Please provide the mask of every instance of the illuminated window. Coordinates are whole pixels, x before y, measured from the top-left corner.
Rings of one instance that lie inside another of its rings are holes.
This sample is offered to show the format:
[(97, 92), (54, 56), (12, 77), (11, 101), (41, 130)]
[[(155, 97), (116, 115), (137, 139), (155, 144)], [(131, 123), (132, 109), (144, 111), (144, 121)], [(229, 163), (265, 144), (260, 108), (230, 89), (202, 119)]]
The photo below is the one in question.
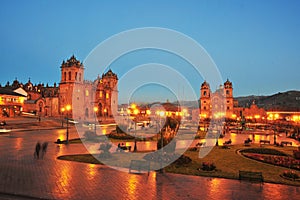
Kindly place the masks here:
[(103, 91), (100, 91), (99, 96), (101, 99), (103, 96)]
[(85, 92), (86, 97), (87, 96), (89, 96), (89, 91), (87, 89)]
[(106, 99), (110, 98), (109, 97), (109, 93), (106, 93)]

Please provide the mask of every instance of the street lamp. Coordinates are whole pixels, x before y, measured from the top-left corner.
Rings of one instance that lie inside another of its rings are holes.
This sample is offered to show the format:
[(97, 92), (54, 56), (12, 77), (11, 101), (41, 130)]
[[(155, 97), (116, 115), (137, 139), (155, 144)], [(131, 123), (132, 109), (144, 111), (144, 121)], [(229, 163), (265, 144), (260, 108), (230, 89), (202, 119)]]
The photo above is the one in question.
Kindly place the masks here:
[(134, 150), (132, 151), (136, 152), (137, 150), (137, 146), (136, 133), (136, 125), (137, 121), (136, 123), (136, 118), (133, 120), (135, 125), (134, 134)]
[(62, 109), (61, 107), (61, 114), (62, 126), (63, 128), (63, 123), (64, 119), (63, 121), (63, 115), (65, 110), (64, 106)]
[(68, 114), (71, 109), (71, 105), (68, 104), (66, 107), (67, 114), (66, 112), (67, 119), (67, 123), (66, 136), (66, 143), (70, 142), (69, 141), (69, 127)]
[(96, 121), (97, 117), (98, 107), (95, 106), (94, 108), (95, 116), (95, 122), (94, 131), (96, 135)]
[(106, 121), (107, 110), (108, 109), (104, 108), (104, 118)]
[(160, 167), (160, 168), (159, 172), (162, 173), (164, 173), (163, 166), (162, 167), (163, 163), (162, 165), (163, 159), (163, 134), (161, 122), (161, 118), (165, 116), (165, 112), (163, 111), (158, 111), (157, 113), (159, 117), (159, 130), (160, 136), (161, 142), (160, 140), (161, 152)]

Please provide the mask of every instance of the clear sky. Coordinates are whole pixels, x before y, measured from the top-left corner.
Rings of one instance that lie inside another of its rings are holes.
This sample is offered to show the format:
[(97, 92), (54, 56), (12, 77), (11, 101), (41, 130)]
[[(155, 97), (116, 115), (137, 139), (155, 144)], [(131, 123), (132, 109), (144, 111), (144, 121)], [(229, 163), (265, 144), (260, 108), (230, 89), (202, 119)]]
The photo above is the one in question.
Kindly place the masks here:
[[(203, 46), (210, 55), (219, 69), (224, 80), (228, 78), (234, 83), (234, 96), (274, 94), (281, 91), (294, 90), (300, 90), (300, 1), (269, 0), (261, 1), (243, 1), (239, 0), (219, 1), (201, 1), (197, 0), (181, 1), (177, 0), (164, 1), (160, 0), (142, 1), (138, 0), (100, 1), (28, 1), (1, 0), (0, 5), (0, 47), (1, 73), (0, 82), (3, 86), (7, 81), (11, 82), (16, 78), (25, 84), (30, 76), (32, 83), (42, 82), (52, 84), (60, 81), (60, 64), (74, 54), (81, 61), (101, 42), (113, 35), (129, 29), (145, 27), (160, 27), (173, 29), (189, 36)], [(135, 60), (140, 54), (121, 58), (111, 66), (112, 70), (118, 74), (122, 74), (132, 66), (146, 62), (163, 62), (169, 59), (168, 55), (161, 55), (151, 51), (142, 52), (144, 59)], [(199, 90), (203, 79), (193, 79), (191, 74), (191, 82), (194, 89)]]

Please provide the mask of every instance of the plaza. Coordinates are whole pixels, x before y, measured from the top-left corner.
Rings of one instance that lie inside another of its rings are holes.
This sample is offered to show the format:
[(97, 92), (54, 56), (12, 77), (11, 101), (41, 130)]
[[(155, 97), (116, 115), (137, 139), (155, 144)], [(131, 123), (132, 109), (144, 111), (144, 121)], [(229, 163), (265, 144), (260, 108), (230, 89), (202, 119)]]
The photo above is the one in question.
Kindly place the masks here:
[[(36, 118), (11, 118), (6, 120), (8, 124), (15, 124), (10, 132), (0, 134), (0, 199), (299, 199), (300, 187), (268, 183), (261, 185), (242, 181), (226, 179), (184, 175), (167, 173), (162, 174), (155, 172), (150, 172), (149, 176), (146, 174), (134, 174), (112, 169), (104, 165), (97, 165), (58, 160), (57, 157), (61, 155), (78, 154), (83, 154), (88, 153), (86, 148), (81, 144), (54, 144), (57, 138), (65, 138), (65, 127), (62, 128), (59, 120), (43, 118), (39, 126), (37, 122)], [(37, 141), (49, 143), (48, 149), (44, 158), (38, 160), (33, 158), (34, 147)], [(70, 129), (70, 138), (77, 138), (78, 136), (73, 125)], [(37, 124), (36, 126), (30, 126), (30, 124)]]

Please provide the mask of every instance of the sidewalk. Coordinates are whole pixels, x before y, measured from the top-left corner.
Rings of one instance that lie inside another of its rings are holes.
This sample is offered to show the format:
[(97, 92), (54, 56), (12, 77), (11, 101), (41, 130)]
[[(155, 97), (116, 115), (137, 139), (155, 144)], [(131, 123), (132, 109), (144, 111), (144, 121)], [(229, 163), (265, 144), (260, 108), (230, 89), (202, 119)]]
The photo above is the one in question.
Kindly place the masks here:
[[(173, 174), (162, 174), (151, 172), (149, 176), (146, 174), (130, 174), (118, 171), (105, 166), (57, 160), (57, 156), (69, 154), (88, 153), (82, 144), (60, 145), (52, 143), (57, 140), (57, 135), (60, 134), (60, 130), (41, 130), (37, 135), (35, 131), (20, 132), (15, 133), (13, 138), (7, 135), (0, 135), (0, 199), (99, 199), (203, 199), (273, 199), (300, 199), (300, 188), (291, 186), (265, 183), (261, 188), (259, 184), (253, 184), (246, 182), (241, 182), (234, 180), (202, 177)], [(48, 151), (44, 159), (38, 160), (33, 160), (33, 149), (37, 141), (49, 141)], [(71, 134), (75, 134), (72, 129)]]

